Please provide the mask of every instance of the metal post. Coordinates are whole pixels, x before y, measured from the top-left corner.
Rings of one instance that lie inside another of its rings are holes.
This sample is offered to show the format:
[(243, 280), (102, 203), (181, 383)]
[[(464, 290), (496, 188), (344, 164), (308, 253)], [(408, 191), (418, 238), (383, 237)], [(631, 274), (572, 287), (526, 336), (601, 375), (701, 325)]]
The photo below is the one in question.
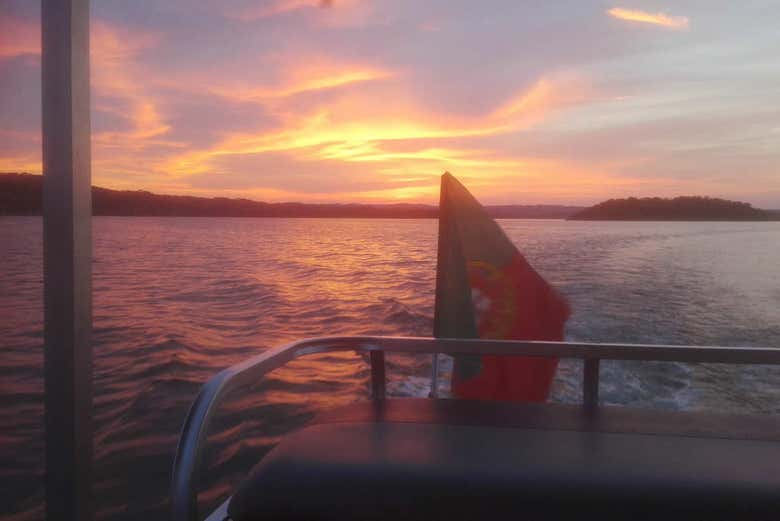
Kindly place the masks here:
[(432, 355), (431, 382), (429, 398), (435, 399), (439, 397), (438, 392), (439, 368), (439, 357), (438, 352)]
[(372, 350), (370, 353), (371, 375), (372, 387), (372, 398), (375, 400), (381, 400), (385, 398), (386, 377), (385, 372), (385, 355), (384, 351), (378, 350)]
[(89, 69), (89, 0), (42, 0), (42, 117), (44, 282), (46, 489), (46, 516), (48, 520), (90, 520), (93, 516), (91, 497), (91, 410), (92, 358), (90, 341), (91, 329), (91, 220)]
[(585, 358), (583, 372), (583, 405), (589, 412), (593, 412), (598, 408), (599, 394), (599, 380), (600, 360), (596, 358)]

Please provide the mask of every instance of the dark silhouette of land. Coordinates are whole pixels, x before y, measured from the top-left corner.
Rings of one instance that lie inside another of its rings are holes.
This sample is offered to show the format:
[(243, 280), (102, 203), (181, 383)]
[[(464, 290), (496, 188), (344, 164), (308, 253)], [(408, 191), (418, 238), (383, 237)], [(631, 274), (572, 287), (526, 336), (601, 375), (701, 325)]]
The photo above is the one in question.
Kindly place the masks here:
[(614, 220), (637, 221), (762, 221), (780, 219), (780, 212), (757, 209), (748, 203), (707, 197), (686, 196), (669, 199), (661, 198), (643, 198), (611, 199), (580, 211), (568, 218), (572, 220)]
[[(336, 204), (270, 203), (238, 198), (181, 196), (156, 194), (146, 191), (123, 191), (93, 187), (93, 216), (166, 216), (197, 217), (309, 217), (332, 218), (438, 218), (438, 208), (432, 205), (418, 204)], [(669, 221), (680, 220), (760, 221), (780, 220), (780, 210), (760, 210), (746, 203), (706, 197), (678, 197), (673, 199), (633, 198), (611, 199), (588, 208), (573, 206), (549, 205), (507, 205), (485, 206), (490, 215), (496, 218), (529, 218), (585, 220), (653, 220)], [(42, 211), (42, 176), (22, 173), (0, 173), (0, 215), (40, 215)]]
[[(213, 198), (156, 194), (146, 191), (122, 191), (93, 187), (92, 191), (93, 215), (100, 216), (189, 216), (220, 217), (310, 217), (333, 218), (438, 218), (438, 208), (432, 205), (416, 204), (332, 204), (270, 203), (241, 199), (219, 197)], [(42, 211), (42, 176), (28, 174), (0, 173), (0, 215), (40, 215)], [(486, 207), (492, 216), (499, 218), (539, 218), (564, 219), (583, 208), (575, 206), (541, 205), (506, 205)]]

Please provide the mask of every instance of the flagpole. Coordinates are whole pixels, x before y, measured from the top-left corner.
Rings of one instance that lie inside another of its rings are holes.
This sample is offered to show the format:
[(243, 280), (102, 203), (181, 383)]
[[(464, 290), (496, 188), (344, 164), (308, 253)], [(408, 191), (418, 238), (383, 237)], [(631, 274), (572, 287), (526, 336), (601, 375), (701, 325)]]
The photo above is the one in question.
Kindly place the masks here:
[[(459, 243), (459, 238), (454, 227), (451, 203), (448, 188), (455, 179), (446, 171), (441, 178), (440, 196), (438, 218), (437, 266), (434, 313), (433, 336), (437, 338), (477, 338), (471, 301), (471, 294), (465, 267), (465, 262)], [(436, 399), (439, 395), (438, 383), (440, 368), (438, 353), (433, 355), (432, 362), (430, 397)]]
[[(442, 290), (441, 285), (443, 265), (443, 253), (446, 243), (449, 239), (447, 231), (446, 199), (444, 178), (447, 174), (445, 171), (440, 184), (440, 198), (438, 212), (438, 233), (437, 256), (436, 290), (434, 312), (434, 337), (439, 337), (441, 332), (440, 317), (440, 309), (442, 298)], [(431, 381), (429, 397), (433, 399), (438, 398), (439, 360), (438, 353), (432, 354), (431, 375)]]
[(438, 397), (438, 390), (439, 368), (439, 356), (437, 352), (432, 355), (432, 364), (431, 381), (431, 385), (429, 397), (434, 399)]
[[(452, 211), (449, 199), (448, 187), (454, 178), (446, 171), (441, 178), (438, 225), (437, 263), (433, 337), (441, 338), (475, 337), (468, 281), (464, 272), (465, 262), (457, 242), (459, 239), (453, 229)], [(439, 357), (437, 352), (432, 358), (432, 368), (430, 398), (438, 398)]]

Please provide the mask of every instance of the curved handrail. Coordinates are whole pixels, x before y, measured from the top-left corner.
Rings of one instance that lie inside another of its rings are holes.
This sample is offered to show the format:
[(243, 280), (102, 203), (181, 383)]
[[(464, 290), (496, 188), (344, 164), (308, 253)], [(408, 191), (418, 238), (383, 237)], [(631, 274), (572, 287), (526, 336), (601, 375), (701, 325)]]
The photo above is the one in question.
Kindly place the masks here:
[(465, 355), (514, 355), (598, 360), (603, 359), (620, 360), (671, 361), (691, 363), (765, 364), (780, 365), (780, 348), (744, 347), (723, 347), (613, 344), (475, 339), (445, 339), (422, 337), (339, 336), (307, 339), (269, 350), (221, 371), (204, 385), (192, 405), (183, 426), (174, 462), (171, 493), (173, 521), (194, 521), (197, 517), (197, 497), (195, 482), (203, 444), (213, 415), (227, 394), (243, 384), (256, 381), (268, 372), (296, 358), (311, 354), (341, 351), (386, 351), (427, 354), (438, 353)]

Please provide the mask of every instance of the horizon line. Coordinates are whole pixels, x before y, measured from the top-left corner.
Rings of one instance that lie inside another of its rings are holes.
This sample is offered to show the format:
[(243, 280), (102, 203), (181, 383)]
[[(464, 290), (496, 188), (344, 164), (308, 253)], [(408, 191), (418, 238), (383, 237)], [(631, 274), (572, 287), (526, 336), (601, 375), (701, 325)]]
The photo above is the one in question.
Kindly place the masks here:
[[(396, 202), (307, 202), (290, 200), (282, 201), (272, 201), (253, 199), (243, 196), (205, 195), (198, 195), (175, 193), (155, 192), (145, 188), (129, 189), (109, 188), (92, 184), (92, 188), (121, 192), (144, 192), (155, 196), (178, 197), (188, 197), (206, 199), (221, 199), (250, 201), (255, 203), (284, 205), (291, 204), (319, 206), (328, 205), (353, 206), (412, 206), (434, 208), (439, 208), (438, 203), (411, 202), (400, 201)], [(688, 194), (665, 197), (657, 196), (645, 196), (627, 195), (620, 197), (609, 197), (592, 204), (550, 203), (521, 203), (481, 204), (485, 207), (548, 207), (578, 209), (588, 208), (610, 200), (633, 199), (659, 199), (670, 200), (678, 198), (691, 197), (705, 198), (744, 203), (761, 210), (773, 212), (779, 212), (780, 208), (760, 208), (746, 201), (700, 194)], [(12, 176), (10, 175), (37, 177), (43, 178), (43, 174), (27, 172), (20, 172), (0, 171), (0, 176)]]

